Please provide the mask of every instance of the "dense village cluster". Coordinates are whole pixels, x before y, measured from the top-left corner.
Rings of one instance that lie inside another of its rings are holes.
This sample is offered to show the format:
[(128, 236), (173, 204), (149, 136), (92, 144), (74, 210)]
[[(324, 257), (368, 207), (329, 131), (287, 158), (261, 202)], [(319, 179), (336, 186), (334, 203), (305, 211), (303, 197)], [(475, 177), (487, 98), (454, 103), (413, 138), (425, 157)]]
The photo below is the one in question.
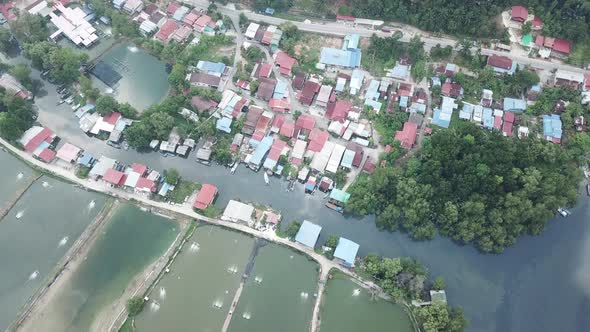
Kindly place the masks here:
[[(419, 52), (405, 46), (379, 66), (368, 65), (377, 55), (369, 51), (375, 39), (398, 46), (401, 37), (382, 21), (337, 14), (335, 22), (343, 27), (378, 29), (388, 36), (365, 38), (354, 32), (324, 39), (312, 50), (304, 44), (318, 35), (304, 34), (292, 23), (277, 25), (249, 21), (247, 17), (231, 18), (215, 11), (175, 2), (157, 4), (134, 0), (113, 0), (107, 5), (119, 16), (98, 14), (94, 5), (38, 0), (24, 8), (25, 15), (42, 16), (51, 26), (46, 43), (73, 46), (86, 51), (112, 36), (116, 25), (120, 32), (130, 21), (134, 43), (168, 61), (170, 90), (163, 102), (141, 112), (87, 87), (81, 82), (58, 85), (59, 103), (69, 104), (82, 132), (115, 148), (156, 152), (167, 158), (183, 158), (206, 165), (219, 164), (233, 174), (240, 165), (260, 174), (268, 185), (270, 177), (286, 178), (289, 192), (297, 186), (309, 195), (323, 196), (323, 205), (340, 213), (376, 214), (379, 226), (392, 230), (403, 228), (417, 239), (433, 238), (444, 220), (455, 228), (443, 234), (463, 243), (473, 242), (485, 252), (499, 252), (526, 232), (538, 234), (544, 225), (532, 223), (505, 231), (516, 212), (506, 217), (495, 213), (486, 224), (500, 223), (493, 235), (487, 226), (466, 230), (468, 223), (484, 225), (479, 218), (492, 205), (495, 211), (508, 206), (516, 211), (515, 196), (541, 212), (523, 216), (521, 220), (541, 220), (572, 201), (570, 183), (562, 196), (546, 190), (545, 196), (531, 194), (524, 183), (547, 176), (536, 171), (545, 155), (518, 163), (509, 160), (495, 168), (477, 164), (477, 174), (471, 174), (471, 164), (462, 176), (471, 179), (492, 172), (512, 172), (512, 178), (496, 176), (495, 183), (486, 183), (500, 199), (491, 204), (484, 194), (470, 195), (474, 202), (450, 196), (442, 209), (432, 193), (437, 182), (446, 184), (439, 189), (452, 192), (458, 178), (446, 179), (431, 168), (447, 169), (428, 158), (444, 160), (445, 143), (455, 142), (463, 157), (475, 150), (468, 145), (479, 140), (492, 149), (512, 144), (539, 149), (543, 145), (558, 162), (547, 166), (550, 180), (556, 180), (559, 166), (566, 175), (574, 174), (572, 160), (589, 151), (565, 155), (579, 135), (587, 131), (584, 107), (590, 103), (590, 73), (549, 67), (539, 68), (517, 60), (511, 52), (523, 52), (527, 57), (564, 61), (572, 52), (571, 41), (542, 35), (543, 21), (523, 6), (515, 6), (501, 16), (512, 42), (518, 49), (496, 42), (492, 53), (472, 52), (472, 45), (456, 47), (457, 58), (450, 55), (437, 58), (426, 56), (442, 49), (440, 45), (426, 47), (416, 35), (407, 44), (419, 45)], [(139, 163), (126, 164), (105, 156), (97, 156), (62, 139), (45, 124), (36, 123), (14, 140), (38, 160), (65, 168), (115, 193), (127, 193), (192, 209), (205, 216), (241, 224), (271, 234), (281, 234), (282, 213), (253, 203), (231, 200), (222, 212), (213, 204), (220, 193), (214, 184), (188, 183), (172, 169), (158, 171)], [(75, 74), (87, 79), (92, 76), (114, 90), (126, 65), (110, 65), (98, 59), (84, 64)], [(359, 245), (344, 237), (331, 246), (322, 246), (323, 253), (349, 269), (358, 264)], [(2, 72), (0, 85), (10, 97), (24, 104), (34, 97), (29, 86), (12, 71)], [(315, 249), (322, 227), (305, 220), (291, 229), (288, 236), (310, 249)], [(432, 301), (422, 301), (424, 293), (410, 296), (414, 307), (428, 306), (435, 302), (447, 304), (444, 289), (429, 292)], [(8, 21), (18, 19), (10, 3), (0, 5), (0, 11)], [(208, 52), (194, 49), (216, 37), (224, 38)], [(56, 66), (43, 67), (43, 78)], [(506, 159), (522, 157), (511, 150)], [(274, 10), (268, 7), (265, 13), (272, 16)], [(468, 167), (460, 163), (451, 167)]]

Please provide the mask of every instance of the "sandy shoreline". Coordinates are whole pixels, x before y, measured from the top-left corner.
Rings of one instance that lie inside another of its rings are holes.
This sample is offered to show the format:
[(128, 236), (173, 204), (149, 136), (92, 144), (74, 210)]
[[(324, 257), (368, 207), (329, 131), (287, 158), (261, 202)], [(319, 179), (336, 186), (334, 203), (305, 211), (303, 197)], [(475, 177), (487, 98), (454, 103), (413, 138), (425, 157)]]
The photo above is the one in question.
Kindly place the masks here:
[(55, 266), (62, 267), (56, 277), (39, 292), (36, 298), (22, 314), (16, 324), (9, 329), (9, 331), (41, 331), (36, 325), (40, 324), (47, 328), (48, 321), (43, 321), (45, 317), (51, 317), (51, 310), (50, 306), (73, 276), (74, 272), (78, 270), (82, 262), (84, 262), (89, 251), (94, 245), (118, 208), (119, 203), (116, 199), (112, 205), (107, 204), (71, 247), (60, 263)]

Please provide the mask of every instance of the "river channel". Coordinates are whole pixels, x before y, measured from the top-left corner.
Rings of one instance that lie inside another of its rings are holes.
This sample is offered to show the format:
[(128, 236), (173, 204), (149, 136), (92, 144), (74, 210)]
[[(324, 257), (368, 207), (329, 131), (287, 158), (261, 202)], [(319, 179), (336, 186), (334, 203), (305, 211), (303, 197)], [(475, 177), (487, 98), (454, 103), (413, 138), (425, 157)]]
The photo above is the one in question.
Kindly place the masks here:
[[(240, 167), (235, 175), (230, 175), (228, 169), (216, 166), (207, 167), (196, 163), (192, 152), (188, 160), (174, 157), (164, 158), (160, 154), (117, 150), (96, 139), (87, 137), (78, 127), (77, 120), (68, 107), (56, 106), (57, 97), (54, 88), (46, 84), (47, 94), (35, 99), (40, 111), (39, 120), (52, 129), (57, 131), (61, 137), (98, 155), (103, 154), (127, 163), (140, 162), (157, 169), (177, 168), (185, 179), (216, 184), (221, 192), (215, 204), (223, 208), (229, 199), (241, 199), (269, 205), (283, 213), (284, 221), (307, 219), (322, 226), (321, 242), (330, 234), (341, 235), (360, 244), (360, 255), (372, 252), (392, 257), (407, 256), (416, 258), (429, 268), (431, 275), (443, 275), (446, 280), (449, 304), (462, 306), (470, 323), (470, 331), (526, 332), (549, 331), (585, 331), (590, 324), (590, 288), (590, 206), (585, 195), (581, 196), (577, 207), (572, 209), (573, 215), (566, 219), (555, 218), (549, 222), (543, 234), (536, 237), (525, 237), (518, 240), (517, 244), (500, 255), (483, 255), (469, 246), (461, 246), (445, 238), (437, 238), (431, 241), (417, 242), (410, 239), (406, 234), (382, 232), (375, 227), (373, 216), (359, 219), (345, 217), (324, 207), (322, 197), (305, 195), (301, 187), (296, 187), (294, 192), (286, 192), (284, 183), (275, 178), (271, 179), (271, 185), (266, 187), (261, 173), (255, 173)], [(39, 73), (33, 70), (33, 76), (38, 77)]]

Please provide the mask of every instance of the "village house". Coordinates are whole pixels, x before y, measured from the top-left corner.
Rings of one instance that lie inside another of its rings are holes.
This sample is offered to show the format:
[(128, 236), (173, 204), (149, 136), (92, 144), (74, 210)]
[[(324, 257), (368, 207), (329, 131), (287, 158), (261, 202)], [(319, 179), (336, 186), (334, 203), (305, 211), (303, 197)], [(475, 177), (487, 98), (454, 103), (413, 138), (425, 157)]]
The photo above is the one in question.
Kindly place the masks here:
[(511, 58), (504, 56), (492, 55), (488, 57), (487, 64), (489, 66), (498, 74), (504, 74), (513, 75), (516, 70), (517, 65)]
[(562, 128), (562, 123), (559, 115), (555, 114), (548, 115), (543, 115), (543, 134), (546, 140), (557, 144), (561, 144), (562, 134), (563, 133)]
[(585, 75), (580, 73), (559, 69), (558, 69), (555, 74), (554, 84), (558, 86), (567, 86), (577, 90), (585, 80)]
[(403, 124), (403, 128), (401, 131), (397, 131), (395, 135), (395, 140), (399, 141), (401, 146), (406, 149), (411, 149), (416, 141), (418, 125), (415, 123), (407, 122)]
[(29, 100), (33, 98), (33, 94), (29, 91), (15, 78), (11, 75), (7, 73), (3, 73), (0, 77), (0, 87), (2, 87), (8, 92), (22, 99)]
[(324, 47), (321, 50), (319, 62), (327, 66), (333, 66), (343, 68), (355, 68), (360, 67), (361, 59), (361, 51), (359, 48), (360, 35), (356, 34), (347, 34), (344, 39), (342, 46), (340, 49)]
[(322, 228), (321, 226), (312, 223), (306, 220), (304, 220), (299, 229), (298, 233), (296, 234), (295, 241), (309, 248), (314, 249), (316, 243)]
[(343, 237), (339, 237), (338, 244), (334, 252), (334, 257), (337, 262), (343, 266), (350, 268), (354, 268), (355, 264), (356, 257), (360, 246), (356, 243)]
[(282, 52), (278, 52), (273, 55), (275, 61), (275, 65), (279, 68), (279, 72), (283, 75), (290, 76), (291, 74), (292, 69), (297, 63), (297, 61), (286, 53), (281, 51)]
[(207, 87), (216, 89), (220, 86), (221, 78), (217, 76), (204, 73), (191, 73), (189, 78), (190, 82), (191, 85), (201, 87)]
[(211, 184), (203, 184), (197, 195), (193, 204), (193, 208), (199, 210), (205, 210), (209, 205), (213, 203), (218, 192), (217, 187)]

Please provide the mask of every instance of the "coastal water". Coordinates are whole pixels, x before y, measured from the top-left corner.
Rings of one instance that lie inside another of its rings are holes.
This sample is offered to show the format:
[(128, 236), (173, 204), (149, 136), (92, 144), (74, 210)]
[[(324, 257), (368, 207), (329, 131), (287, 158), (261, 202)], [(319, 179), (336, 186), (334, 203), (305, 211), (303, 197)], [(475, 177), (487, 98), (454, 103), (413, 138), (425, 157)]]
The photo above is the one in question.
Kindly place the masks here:
[[(104, 196), (86, 191), (48, 177), (40, 177), (28, 190), (10, 211), (6, 217), (0, 221), (0, 289), (0, 330), (6, 329), (27, 301), (39, 288), (46, 283), (53, 272), (56, 265), (87, 226), (91, 223), (102, 208), (105, 202)], [(30, 175), (31, 170), (24, 169), (22, 164), (12, 157), (6, 158), (5, 154), (0, 152), (2, 159), (0, 165), (0, 183), (6, 183), (12, 186), (17, 173), (21, 171)]]
[[(160, 101), (167, 95), (169, 89), (168, 76), (165, 67), (165, 63), (143, 50), (130, 43), (123, 43), (115, 46), (99, 59), (108, 64), (122, 76), (113, 92), (113, 96), (120, 102), (127, 102), (140, 111), (147, 109), (151, 105)], [(97, 82), (98, 86), (102, 85)], [(106, 89), (105, 85), (102, 89)]]
[(254, 266), (245, 284), (243, 291), (229, 327), (230, 332), (268, 331), (299, 332), (308, 330), (312, 317), (318, 278), (318, 264), (308, 258), (289, 249), (275, 244), (268, 244), (260, 249), (254, 262)]
[(372, 332), (410, 332), (414, 331), (409, 318), (402, 307), (398, 305), (373, 296), (366, 290), (357, 285), (347, 277), (341, 274), (337, 273), (333, 279), (327, 281), (321, 310), (320, 314), (321, 320), (320, 330), (326, 332), (355, 332), (369, 330)]
[(197, 227), (194, 234), (187, 242), (171, 267), (170, 271), (154, 288), (144, 309), (135, 321), (138, 332), (183, 331), (191, 331), (216, 332), (220, 331), (245, 268), (254, 246), (254, 239), (243, 234), (208, 225)]
[(179, 228), (175, 222), (143, 211), (133, 205), (123, 205), (116, 210), (104, 232), (90, 250), (86, 258), (72, 275), (70, 280), (57, 291), (56, 295), (48, 305), (47, 309), (37, 321), (30, 322), (29, 331), (64, 332), (88, 331), (101, 311), (118, 299), (127, 287), (131, 280), (166, 251), (178, 234)]

